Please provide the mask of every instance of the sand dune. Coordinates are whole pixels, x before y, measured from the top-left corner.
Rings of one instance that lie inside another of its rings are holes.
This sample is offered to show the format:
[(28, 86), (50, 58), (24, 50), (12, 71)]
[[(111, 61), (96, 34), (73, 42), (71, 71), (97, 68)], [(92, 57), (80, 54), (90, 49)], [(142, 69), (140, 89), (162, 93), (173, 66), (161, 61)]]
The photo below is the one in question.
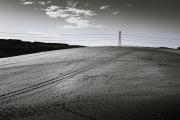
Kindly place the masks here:
[(180, 96), (180, 55), (169, 52), (148, 48), (98, 47), (96, 48), (83, 48), (64, 50), (60, 50), (33, 54), (0, 59), (0, 120), (172, 120), (180, 120), (180, 114), (179, 102)]

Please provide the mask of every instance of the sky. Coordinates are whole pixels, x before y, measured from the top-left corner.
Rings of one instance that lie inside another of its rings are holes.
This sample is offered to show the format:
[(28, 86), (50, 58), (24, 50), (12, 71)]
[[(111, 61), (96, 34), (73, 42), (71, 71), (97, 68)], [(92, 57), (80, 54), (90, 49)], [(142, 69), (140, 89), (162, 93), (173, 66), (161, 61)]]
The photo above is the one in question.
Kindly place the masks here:
[[(176, 0), (65, 0), (0, 0), (0, 33), (0, 38), (13, 38), (25, 40), (35, 41), (56, 42), (72, 44), (77, 44), (91, 46), (117, 46), (119, 38), (118, 32), (121, 31), (122, 33), (122, 45), (132, 46), (147, 46), (156, 47), (160, 46), (165, 47), (180, 47), (180, 1)], [(18, 34), (10, 34), (12, 33), (20, 33)], [(25, 34), (19, 34), (21, 33), (27, 33)]]

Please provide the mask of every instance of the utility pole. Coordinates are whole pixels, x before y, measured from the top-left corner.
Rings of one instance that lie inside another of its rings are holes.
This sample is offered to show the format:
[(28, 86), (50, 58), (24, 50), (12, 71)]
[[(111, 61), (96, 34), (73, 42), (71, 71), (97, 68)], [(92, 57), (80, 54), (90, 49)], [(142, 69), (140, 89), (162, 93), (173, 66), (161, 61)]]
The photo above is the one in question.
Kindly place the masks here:
[(119, 37), (118, 46), (121, 46), (122, 42), (121, 41), (122, 37), (121, 36), (122, 32), (120, 30), (119, 32)]

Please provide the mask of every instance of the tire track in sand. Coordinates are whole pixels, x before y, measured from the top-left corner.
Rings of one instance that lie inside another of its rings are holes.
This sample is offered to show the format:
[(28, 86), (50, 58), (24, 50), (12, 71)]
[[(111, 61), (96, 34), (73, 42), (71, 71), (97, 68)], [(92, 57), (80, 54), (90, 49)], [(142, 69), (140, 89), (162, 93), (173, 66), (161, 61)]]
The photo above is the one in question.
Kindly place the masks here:
[[(72, 71), (63, 75), (57, 77), (43, 82), (41, 82), (37, 84), (30, 86), (29, 86), (25, 88), (20, 89), (15, 91), (0, 95), (0, 101), (5, 100), (5, 99), (15, 97), (19, 95), (25, 94), (25, 93), (33, 91), (38, 89), (49, 85), (52, 84), (56, 83), (65, 79), (71, 78), (75, 76), (88, 70), (94, 69), (96, 66), (105, 64), (112, 61), (117, 59), (118, 58), (119, 58), (118, 54), (116, 57), (112, 58), (110, 59), (112, 60), (105, 60), (99, 61), (93, 64), (83, 67), (80, 68)], [(123, 53), (120, 57), (122, 57), (126, 55), (133, 53), (131, 52), (127, 52)]]

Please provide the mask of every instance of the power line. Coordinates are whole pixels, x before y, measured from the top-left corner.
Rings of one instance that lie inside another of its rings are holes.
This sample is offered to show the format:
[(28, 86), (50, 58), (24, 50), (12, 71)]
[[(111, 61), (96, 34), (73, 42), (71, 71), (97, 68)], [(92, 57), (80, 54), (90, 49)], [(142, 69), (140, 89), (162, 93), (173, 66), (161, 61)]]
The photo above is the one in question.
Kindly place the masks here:
[[(154, 39), (150, 38), (144, 38), (142, 39), (146, 41), (148, 40), (155, 41), (168, 42), (178, 42), (178, 40), (169, 40), (163, 39), (165, 40), (160, 39), (156, 39), (152, 38)], [(128, 39), (133, 39), (137, 40), (138, 39), (139, 40), (143, 38), (140, 37), (128, 36), (124, 37), (124, 36), (121, 38)]]
[[(70, 33), (66, 34), (54, 33), (49, 34), (39, 33), (19, 33), (5, 32), (0, 32), (1, 34), (5, 34), (18, 35), (29, 35), (27, 36), (32, 35), (40, 35), (44, 37), (51, 37), (66, 36), (78, 36), (76, 37), (85, 36), (90, 36), (88, 35), (96, 37), (96, 35), (99, 36), (118, 36), (118, 34), (68, 34)], [(162, 39), (167, 39), (176, 40), (180, 40), (180, 39), (174, 38), (161, 37), (149, 36), (138, 35), (132, 34), (121, 34), (124, 35), (129, 36), (140, 37), (147, 38)], [(57, 36), (49, 36), (50, 35), (59, 35)], [(46, 36), (47, 34), (48, 36)]]
[(68, 37), (62, 37), (64, 36), (56, 37), (42, 37), (44, 36), (40, 37), (28, 36), (3, 36), (6, 37), (17, 37), (28, 38), (26, 37), (31, 38), (58, 38), (56, 39), (61, 38), (68, 39), (72, 38), (71, 39), (75, 38), (73, 39), (81, 38), (85, 38), (90, 39), (88, 38), (100, 39), (104, 39), (108, 38), (110, 39), (114, 39), (117, 37), (95, 37), (91, 36), (93, 37), (89, 37), (83, 36), (85, 37), (81, 36), (83, 37), (77, 37), (79, 36), (75, 37), (70, 36)]
[(71, 36), (75, 35), (73, 36), (80, 35), (86, 35), (84, 36), (91, 35), (108, 35), (106, 36), (113, 35), (119, 35), (117, 34), (108, 34), (110, 33), (104, 34), (82, 34), (84, 33), (80, 34), (74, 34), (76, 33), (72, 34), (67, 33), (69, 34), (67, 34), (63, 33), (65, 34), (55, 33), (48, 34), (40, 33), (35, 33), (37, 34), (33, 33), (19, 33), (5, 32), (0, 32), (0, 33), (5, 34), (14, 34), (27, 35), (73, 35)]
[(180, 40), (180, 39), (176, 38), (172, 38), (162, 37), (148, 36), (137, 35), (133, 34), (122, 34), (124, 35), (131, 36), (140, 37), (149, 38), (162, 39), (167, 39), (176, 40)]
[[(77, 40), (80, 41), (85, 41), (83, 42), (92, 41), (108, 41), (117, 40), (119, 36), (118, 35), (118, 34), (99, 34), (82, 34), (84, 33), (78, 34), (69, 34), (71, 33), (66, 34), (54, 33), (49, 34), (39, 33), (20, 33), (4, 32), (0, 32), (0, 35), (7, 37), (11, 37), (26, 38), (31, 38), (38, 39), (38, 41), (54, 41), (58, 42), (63, 41), (72, 41), (76, 42)], [(130, 34), (122, 34), (122, 36), (121, 36), (125, 42), (128, 41), (138, 42), (143, 43), (157, 44), (161, 45), (166, 44), (177, 45), (178, 40), (180, 40), (180, 39), (164, 37), (146, 36), (142, 35)], [(85, 38), (84, 39), (84, 40), (81, 39)], [(143, 40), (140, 39), (143, 38)], [(150, 42), (149, 40), (150, 38)], [(43, 40), (40, 40), (41, 39)], [(47, 39), (49, 40), (46, 40)], [(148, 40), (145, 40), (146, 39)]]
[[(52, 33), (48, 34), (42, 33), (22, 33), (18, 32), (20, 33), (6, 32), (0, 32), (0, 33), (5, 34), (14, 34), (18, 35), (16, 34), (23, 35), (44, 35), (42, 36), (49, 35), (61, 35), (61, 36), (65, 35), (66, 37), (66, 35), (73, 36), (84, 36), (91, 35), (96, 36), (94, 35), (100, 36), (98, 35), (105, 36), (107, 35), (108, 36), (118, 36), (118, 34), (108, 34), (110, 33), (104, 34), (82, 34), (84, 33), (80, 34), (74, 34), (76, 33), (72, 34), (66, 33), (68, 34), (64, 33), (65, 34), (57, 33)], [(162, 39), (167, 39), (176, 40), (180, 40), (180, 39), (176, 38), (161, 37), (149, 36), (138, 35), (132, 34), (121, 34), (124, 35), (128, 36), (141, 37), (149, 38)]]
[[(146, 43), (154, 44), (158, 44), (161, 45), (166, 43), (156, 43), (158, 42), (154, 43), (156, 42), (145, 41), (133, 40), (127, 39), (129, 40), (125, 40), (126, 43), (128, 41), (133, 42)], [(167, 43), (165, 44), (172, 45), (178, 45), (176, 43), (172, 44), (174, 43)]]

